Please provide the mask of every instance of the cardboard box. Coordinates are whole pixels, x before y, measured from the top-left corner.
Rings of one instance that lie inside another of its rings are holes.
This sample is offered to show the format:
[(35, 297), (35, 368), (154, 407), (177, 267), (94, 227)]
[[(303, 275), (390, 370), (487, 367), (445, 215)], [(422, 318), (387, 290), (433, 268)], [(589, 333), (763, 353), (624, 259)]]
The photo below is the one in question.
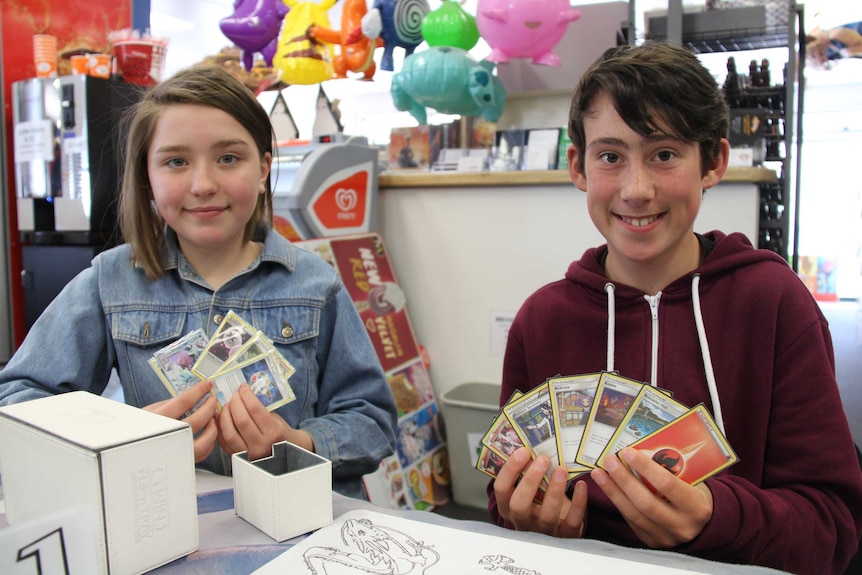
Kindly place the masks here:
[(0, 472), (2, 476), (7, 518), (10, 525), (43, 518), (64, 509), (82, 510), (96, 528), (91, 538), (100, 562), (97, 573), (119, 575), (143, 573), (198, 549), (198, 529), (192, 429), (184, 423), (86, 392), (67, 393), (0, 408)]
[(249, 462), (246, 451), (232, 455), (232, 463), (234, 486), (234, 502), (236, 514), (278, 542), (315, 530), (332, 522), (332, 494), (331, 461), (288, 442), (281, 442), (273, 445), (273, 456)]

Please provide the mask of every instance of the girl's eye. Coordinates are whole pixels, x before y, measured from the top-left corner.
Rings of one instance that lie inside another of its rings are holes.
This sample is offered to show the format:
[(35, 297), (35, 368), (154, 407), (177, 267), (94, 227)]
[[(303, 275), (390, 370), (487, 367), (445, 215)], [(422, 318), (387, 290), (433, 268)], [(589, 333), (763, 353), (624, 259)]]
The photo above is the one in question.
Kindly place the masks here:
[(619, 155), (615, 153), (611, 152), (605, 152), (599, 156), (602, 161), (609, 164), (613, 164), (617, 163), (620, 159)]
[(183, 159), (179, 158), (169, 158), (165, 163), (167, 166), (172, 167), (180, 167), (184, 165), (185, 165), (185, 161)]
[(239, 158), (235, 155), (231, 154), (225, 154), (220, 158), (220, 162), (226, 164), (232, 164), (237, 162)]

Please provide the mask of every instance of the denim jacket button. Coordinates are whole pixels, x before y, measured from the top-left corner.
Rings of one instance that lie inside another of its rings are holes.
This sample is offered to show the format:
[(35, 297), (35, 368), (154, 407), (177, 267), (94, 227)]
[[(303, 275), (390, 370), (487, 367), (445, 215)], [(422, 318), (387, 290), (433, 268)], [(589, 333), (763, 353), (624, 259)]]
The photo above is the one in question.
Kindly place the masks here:
[(222, 323), (223, 319), (224, 319), (222, 315), (216, 314), (213, 319), (214, 324), (219, 325)]
[(293, 333), (293, 329), (289, 324), (285, 323), (283, 328), (281, 332), (281, 335), (286, 338), (292, 337)]

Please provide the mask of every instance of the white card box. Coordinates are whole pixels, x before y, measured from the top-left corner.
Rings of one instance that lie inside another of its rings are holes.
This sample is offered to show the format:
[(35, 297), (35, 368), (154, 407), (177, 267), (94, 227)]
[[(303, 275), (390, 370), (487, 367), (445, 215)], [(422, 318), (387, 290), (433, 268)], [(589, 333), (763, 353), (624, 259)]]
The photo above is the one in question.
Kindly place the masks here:
[(63, 509), (81, 509), (96, 528), (91, 536), (99, 562), (97, 573), (101, 575), (121, 575), (142, 573), (195, 551), (199, 543), (192, 429), (187, 424), (81, 390), (12, 405), (0, 407), (0, 464), (5, 500), (7, 521), (10, 525), (44, 517)]
[(728, 166), (733, 167), (750, 167), (754, 165), (754, 159), (753, 155), (754, 151), (752, 148), (741, 148), (730, 148)]
[(331, 461), (288, 442), (281, 442), (273, 445), (273, 456), (249, 462), (246, 451), (232, 455), (232, 472), (234, 484), (234, 502), (236, 514), (278, 542), (284, 541), (332, 523), (332, 494)]

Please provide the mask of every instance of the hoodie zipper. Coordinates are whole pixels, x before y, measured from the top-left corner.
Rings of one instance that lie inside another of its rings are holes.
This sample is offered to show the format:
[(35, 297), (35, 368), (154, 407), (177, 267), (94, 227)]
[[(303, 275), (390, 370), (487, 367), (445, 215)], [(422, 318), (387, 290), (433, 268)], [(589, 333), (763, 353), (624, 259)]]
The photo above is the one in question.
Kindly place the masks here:
[(654, 296), (644, 295), (645, 299), (649, 304), (652, 323), (651, 378), (650, 382), (653, 387), (657, 387), (657, 367), (658, 345), (658, 308), (661, 295), (660, 291)]

